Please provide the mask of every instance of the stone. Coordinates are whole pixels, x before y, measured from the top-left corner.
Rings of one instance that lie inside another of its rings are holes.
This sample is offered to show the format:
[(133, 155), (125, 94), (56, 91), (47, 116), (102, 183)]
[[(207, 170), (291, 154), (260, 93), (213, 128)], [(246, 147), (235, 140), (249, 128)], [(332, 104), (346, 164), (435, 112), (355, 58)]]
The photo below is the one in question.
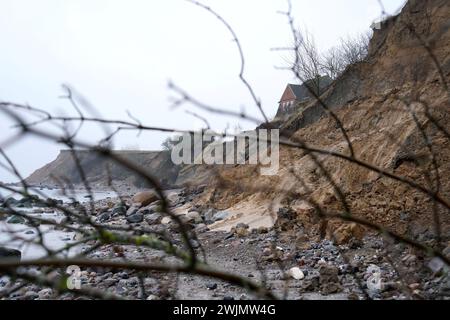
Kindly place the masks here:
[(172, 219), (169, 217), (163, 217), (161, 220), (161, 224), (166, 225), (170, 223), (171, 223)]
[(191, 211), (187, 213), (186, 216), (189, 220), (190, 221), (194, 221), (196, 223), (201, 223), (203, 221), (200, 215), (197, 211)]
[(327, 295), (340, 292), (341, 290), (342, 292), (342, 288), (338, 283), (332, 282), (328, 283), (326, 283), (321, 285), (321, 292), (326, 295)]
[(132, 202), (135, 203), (140, 203), (142, 207), (143, 206), (146, 206), (158, 200), (159, 200), (159, 198), (156, 193), (157, 192), (151, 191), (143, 191), (135, 194), (132, 198)]
[(101, 214), (97, 217), (98, 221), (104, 223), (102, 222), (106, 222), (110, 220), (112, 215), (112, 212), (105, 212)]
[(339, 281), (338, 275), (340, 270), (336, 267), (331, 265), (323, 264), (319, 266), (319, 275), (320, 273), (319, 281), (322, 286), (322, 284), (331, 283), (338, 283)]
[(25, 218), (24, 218), (20, 216), (14, 216), (10, 217), (7, 221), (7, 223), (14, 224), (24, 224), (26, 222)]
[(59, 206), (63, 205), (63, 200), (59, 200), (51, 198), (47, 198), (45, 201), (46, 205), (50, 207)]
[(309, 276), (302, 282), (301, 287), (303, 291), (310, 292), (314, 292), (318, 290), (319, 286), (319, 276), (317, 275), (312, 275), (310, 276)]
[(211, 284), (207, 284), (207, 289), (209, 290), (213, 290), (217, 289), (218, 286), (217, 283), (209, 283)]
[(196, 240), (192, 240), (190, 241), (192, 248), (196, 249), (200, 248), (200, 245), (198, 241)]
[(439, 257), (434, 257), (429, 261), (427, 265), (430, 270), (434, 273), (436, 274), (440, 273), (443, 269), (445, 265), (441, 258), (437, 258)]
[(167, 200), (171, 206), (175, 206), (179, 201), (180, 198), (179, 197), (177, 193), (173, 192), (169, 194), (166, 197)]
[(402, 262), (406, 264), (407, 265), (413, 265), (417, 260), (417, 256), (412, 254), (408, 254), (406, 255), (402, 258)]
[(153, 295), (149, 295), (146, 300), (159, 300), (159, 298), (155, 295), (151, 294)]
[(2, 221), (6, 220), (9, 215), (6, 211), (5, 213), (5, 210), (0, 210), (0, 221)]
[(145, 214), (151, 214), (156, 212), (160, 212), (162, 211), (162, 207), (160, 203), (157, 203), (161, 201), (157, 201), (156, 203), (153, 203), (143, 208), (147, 210), (147, 213)]
[(214, 215), (216, 212), (216, 210), (212, 208), (211, 208), (207, 210), (203, 213), (204, 220), (207, 222), (213, 222)]
[(145, 221), (150, 225), (157, 224), (161, 222), (162, 216), (158, 213), (153, 213), (145, 216)]
[(10, 197), (8, 198), (4, 201), (3, 206), (6, 207), (16, 206), (19, 202), (19, 201), (14, 198)]
[(450, 245), (448, 245), (443, 251), (443, 253), (446, 257), (450, 258)]
[(304, 279), (305, 276), (301, 269), (297, 267), (294, 267), (290, 269), (289, 268), (288, 275), (297, 280), (301, 280)]
[(2, 247), (0, 247), (0, 260), (6, 259), (11, 260), (14, 262), (19, 262), (21, 258), (21, 251), (14, 249)]
[(242, 238), (248, 236), (250, 232), (248, 228), (248, 225), (238, 224), (236, 227), (232, 228), (232, 233), (236, 234), (238, 237)]
[(119, 272), (121, 273), (117, 273), (117, 277), (118, 277), (122, 279), (129, 279), (130, 275), (129, 277), (129, 273), (125, 272)]
[(31, 291), (27, 291), (24, 296), (25, 299), (28, 300), (34, 300), (39, 298), (39, 294), (35, 292)]
[(105, 286), (109, 287), (116, 284), (119, 280), (114, 278), (107, 278), (102, 281), (102, 282)]
[(416, 290), (420, 288), (420, 284), (418, 283), (411, 283), (413, 284), (409, 284), (408, 287), (412, 290)]
[(262, 227), (257, 228), (257, 233), (262, 234), (267, 234), (268, 232), (268, 228), (266, 227), (260, 226)]
[(40, 290), (38, 293), (38, 298), (41, 300), (47, 300), (52, 298), (53, 294), (53, 290), (49, 288), (47, 288)]
[(126, 219), (128, 223), (139, 223), (143, 221), (144, 219), (144, 215), (141, 213), (136, 213), (132, 215), (127, 217)]
[(237, 228), (249, 229), (249, 225), (248, 225), (244, 223), (239, 223), (236, 225), (236, 229)]
[(112, 214), (115, 215), (125, 215), (127, 211), (126, 207), (123, 205), (119, 205), (115, 206), (112, 210)]
[(203, 223), (201, 223), (196, 226), (195, 231), (198, 233), (203, 233), (209, 231), (209, 229), (207, 225)]
[(133, 205), (127, 210), (126, 215), (127, 216), (129, 216), (133, 215), (138, 212), (138, 211), (140, 207), (140, 206), (137, 205)]

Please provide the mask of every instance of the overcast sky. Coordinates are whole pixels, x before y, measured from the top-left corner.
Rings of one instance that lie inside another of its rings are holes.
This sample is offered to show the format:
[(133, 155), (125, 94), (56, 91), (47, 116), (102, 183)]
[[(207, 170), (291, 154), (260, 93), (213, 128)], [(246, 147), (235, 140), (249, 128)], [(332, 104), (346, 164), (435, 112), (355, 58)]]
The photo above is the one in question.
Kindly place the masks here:
[[(203, 101), (216, 106), (238, 111), (243, 107), (248, 112), (258, 115), (248, 93), (238, 80), (239, 56), (228, 32), (217, 20), (205, 11), (183, 0), (0, 0), (0, 39), (2, 46), (0, 53), (0, 100), (27, 103), (60, 114), (73, 114), (68, 102), (57, 97), (62, 94), (61, 83), (69, 84), (89, 100), (104, 117), (114, 119), (127, 119), (126, 109), (146, 124), (184, 129), (198, 129), (201, 125), (198, 120), (184, 113), (188, 106), (174, 110), (170, 108), (170, 98), (177, 96), (166, 87), (169, 79)], [(283, 54), (270, 49), (290, 44), (290, 36), (286, 18), (276, 12), (286, 9), (286, 2), (281, 0), (205, 0), (233, 26), (241, 41), (246, 59), (246, 75), (262, 101), (264, 110), (271, 118), (275, 114), (278, 100), (286, 84), (294, 81), (288, 72), (277, 70), (275, 66), (284, 65)], [(293, 12), (298, 26), (309, 30), (314, 36), (318, 47), (323, 51), (337, 44), (340, 38), (365, 32), (373, 21), (381, 15), (378, 0), (293, 0)], [(48, 143), (34, 138), (28, 138), (5, 149), (25, 176), (55, 158), (62, 146)], [(144, 133), (138, 137), (133, 133), (123, 133), (116, 137), (115, 146), (121, 148), (159, 149), (165, 135), (157, 133)], [(239, 120), (205, 114), (216, 131), (236, 126)], [(0, 144), (12, 134), (10, 121), (0, 114), (1, 135)], [(101, 131), (89, 126), (81, 134), (82, 138), (94, 142), (103, 137)], [(386, 11), (393, 13), (403, 4), (405, 0), (384, 0)], [(9, 181), (11, 176), (0, 167), (0, 180)], [(241, 127), (252, 128), (251, 124), (240, 123)]]

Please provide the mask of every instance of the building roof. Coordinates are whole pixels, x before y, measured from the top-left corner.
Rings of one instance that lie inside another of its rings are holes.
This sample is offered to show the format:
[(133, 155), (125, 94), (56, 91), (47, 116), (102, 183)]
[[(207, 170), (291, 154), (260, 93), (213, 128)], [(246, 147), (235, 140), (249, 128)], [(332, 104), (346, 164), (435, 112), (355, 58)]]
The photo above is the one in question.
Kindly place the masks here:
[(297, 100), (302, 100), (306, 98), (310, 98), (312, 96), (311, 95), (310, 91), (307, 86), (308, 85), (310, 89), (315, 89), (319, 86), (319, 90), (318, 95), (322, 94), (325, 89), (331, 84), (333, 80), (328, 76), (323, 76), (318, 79), (318, 83), (316, 79), (312, 79), (308, 80), (302, 84), (301, 85), (295, 84), (288, 84), (292, 91), (296, 97)]

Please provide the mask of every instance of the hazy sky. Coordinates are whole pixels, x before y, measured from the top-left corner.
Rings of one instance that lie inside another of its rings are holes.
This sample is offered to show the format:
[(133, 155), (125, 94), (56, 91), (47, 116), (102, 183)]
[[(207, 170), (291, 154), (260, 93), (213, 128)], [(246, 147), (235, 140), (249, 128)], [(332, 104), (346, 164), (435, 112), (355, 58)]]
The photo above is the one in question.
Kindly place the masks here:
[[(205, 11), (183, 0), (1, 0), (0, 5), (0, 39), (2, 46), (0, 53), (0, 100), (31, 104), (59, 114), (74, 114), (68, 102), (57, 97), (62, 94), (61, 83), (69, 84), (89, 100), (105, 118), (126, 119), (128, 110), (145, 124), (184, 129), (198, 129), (201, 125), (198, 120), (186, 114), (185, 109), (196, 110), (188, 106), (174, 110), (170, 108), (170, 99), (177, 96), (166, 87), (169, 79), (203, 101), (216, 106), (238, 111), (242, 108), (257, 115), (257, 111), (243, 85), (238, 81), (239, 57), (230, 35), (223, 25)], [(246, 59), (246, 75), (261, 99), (266, 113), (271, 116), (275, 114), (278, 100), (286, 84), (294, 81), (288, 72), (274, 69), (283, 64), (283, 54), (270, 48), (289, 45), (291, 39), (285, 17), (276, 12), (286, 9), (286, 2), (281, 0), (205, 0), (233, 26), (241, 41)], [(374, 19), (380, 17), (380, 8), (377, 0), (293, 0), (293, 12), (298, 26), (306, 28), (313, 34), (320, 49), (325, 50), (337, 44), (340, 38), (366, 31)], [(61, 146), (33, 138), (28, 138), (5, 149), (25, 176), (55, 158)], [(121, 133), (115, 140), (116, 148), (137, 147), (144, 149), (159, 149), (165, 135), (157, 133), (143, 133), (138, 137), (133, 133)], [(238, 120), (200, 113), (207, 116), (215, 130), (223, 130), (228, 125), (237, 126)], [(102, 137), (102, 131), (88, 125), (81, 134), (81, 138), (95, 142)], [(1, 143), (13, 133), (10, 121), (0, 113)], [(403, 4), (405, 0), (384, 0), (386, 11), (393, 13)], [(0, 167), (0, 180), (8, 181), (11, 176)], [(242, 127), (249, 128), (254, 125), (241, 123)]]

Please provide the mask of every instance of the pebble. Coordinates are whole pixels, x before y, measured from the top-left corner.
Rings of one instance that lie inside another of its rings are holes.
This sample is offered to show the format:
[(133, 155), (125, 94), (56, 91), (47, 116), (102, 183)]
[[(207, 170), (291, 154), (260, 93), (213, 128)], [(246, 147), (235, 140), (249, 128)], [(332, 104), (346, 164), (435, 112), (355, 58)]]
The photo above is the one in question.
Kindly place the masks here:
[(44, 300), (50, 299), (53, 295), (53, 290), (49, 288), (46, 288), (39, 291), (38, 294), (39, 299)]
[(24, 296), (26, 298), (24, 299), (30, 300), (34, 300), (38, 298), (39, 298), (39, 294), (33, 291), (27, 291)]
[(163, 217), (161, 221), (161, 224), (166, 225), (170, 223), (171, 223), (172, 219), (169, 217)]
[(101, 214), (98, 217), (98, 221), (104, 223), (102, 222), (106, 222), (110, 220), (111, 218), (112, 213), (108, 212), (105, 212)]
[(201, 216), (198, 212), (194, 211), (191, 211), (186, 214), (186, 219), (187, 217), (188, 221), (194, 221), (196, 223), (201, 223), (203, 221)]
[(213, 290), (217, 289), (218, 286), (217, 283), (209, 283), (211, 284), (207, 284), (207, 289), (209, 290)]
[(290, 269), (289, 268), (288, 275), (291, 277), (297, 280), (301, 280), (304, 279), (305, 276), (301, 269), (297, 267), (294, 267)]
[(102, 283), (108, 287), (109, 287), (116, 284), (119, 280), (114, 278), (107, 278), (102, 281)]
[(143, 221), (144, 219), (144, 215), (141, 213), (137, 212), (127, 217), (126, 219), (128, 223), (139, 223)]
[(150, 214), (145, 216), (145, 219), (148, 224), (151, 225), (159, 223), (161, 220), (161, 215), (158, 213), (152, 213)]

